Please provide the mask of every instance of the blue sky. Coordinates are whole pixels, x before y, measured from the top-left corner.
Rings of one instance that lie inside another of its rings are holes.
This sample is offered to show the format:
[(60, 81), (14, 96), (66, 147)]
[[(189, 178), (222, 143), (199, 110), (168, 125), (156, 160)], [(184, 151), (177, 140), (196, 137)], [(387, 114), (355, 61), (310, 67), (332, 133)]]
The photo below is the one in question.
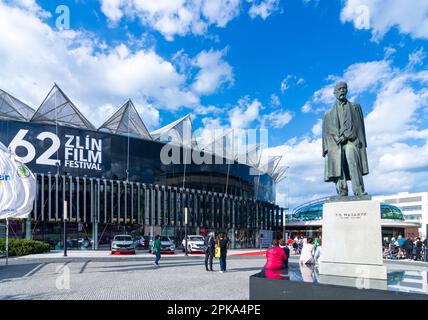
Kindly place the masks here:
[[(291, 206), (334, 192), (334, 187), (322, 181), (323, 161), (320, 150), (320, 118), (333, 101), (331, 86), (341, 78), (349, 82), (349, 97), (362, 105), (368, 128), (370, 174), (366, 180), (367, 190), (375, 195), (406, 191), (426, 191), (428, 187), (428, 131), (427, 124), (428, 76), (425, 56), (428, 36), (428, 3), (424, 1), (374, 0), (212, 0), (148, 1), (144, 0), (56, 1), (15, 0), (0, 2), (0, 58), (4, 66), (0, 70), (0, 87), (36, 108), (55, 81), (94, 124), (99, 125), (129, 97), (133, 99), (145, 123), (153, 130), (191, 112), (194, 126), (203, 130), (218, 128), (265, 128), (269, 130), (269, 147), (266, 154), (284, 156), (281, 165), (290, 167), (288, 177), (278, 187), (278, 203)], [(70, 29), (57, 28), (57, 5), (66, 5), (70, 10)]]

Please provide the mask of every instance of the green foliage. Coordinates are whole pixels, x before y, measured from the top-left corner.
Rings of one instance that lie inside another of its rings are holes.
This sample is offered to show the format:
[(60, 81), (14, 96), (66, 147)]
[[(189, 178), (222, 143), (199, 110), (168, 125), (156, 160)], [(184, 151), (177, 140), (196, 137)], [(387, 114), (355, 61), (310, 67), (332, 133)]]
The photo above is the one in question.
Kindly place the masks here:
[[(51, 247), (49, 244), (38, 241), (33, 240), (17, 239), (9, 239), (9, 256), (22, 256), (32, 254), (41, 253), (45, 252), (50, 251)], [(4, 238), (0, 238), (0, 251), (5, 252), (5, 246), (6, 242)]]

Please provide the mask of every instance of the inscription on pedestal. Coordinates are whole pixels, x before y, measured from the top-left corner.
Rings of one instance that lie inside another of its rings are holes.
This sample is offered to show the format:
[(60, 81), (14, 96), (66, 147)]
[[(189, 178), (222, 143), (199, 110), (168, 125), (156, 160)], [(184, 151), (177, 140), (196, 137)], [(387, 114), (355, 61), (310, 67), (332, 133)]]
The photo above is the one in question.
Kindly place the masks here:
[(360, 201), (330, 202), (324, 204), (323, 213), (323, 251), (322, 262), (320, 265), (320, 274), (324, 274), (354, 277), (369, 277), (380, 279), (386, 279), (386, 269), (383, 265), (381, 235), (381, 222), (380, 203), (377, 201)]

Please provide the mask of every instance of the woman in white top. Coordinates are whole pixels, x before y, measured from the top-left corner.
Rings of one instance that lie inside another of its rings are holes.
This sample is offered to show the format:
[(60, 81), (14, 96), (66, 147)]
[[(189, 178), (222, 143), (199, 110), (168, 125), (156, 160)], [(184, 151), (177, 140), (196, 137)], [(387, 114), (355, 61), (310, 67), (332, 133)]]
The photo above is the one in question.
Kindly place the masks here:
[(321, 259), (320, 259), (322, 256), (322, 243), (320, 238), (318, 244), (318, 245), (316, 249), (315, 248), (314, 259), (315, 263), (318, 264)]
[(299, 261), (300, 264), (314, 264), (314, 249), (313, 240), (312, 238), (308, 238), (306, 242), (303, 245)]

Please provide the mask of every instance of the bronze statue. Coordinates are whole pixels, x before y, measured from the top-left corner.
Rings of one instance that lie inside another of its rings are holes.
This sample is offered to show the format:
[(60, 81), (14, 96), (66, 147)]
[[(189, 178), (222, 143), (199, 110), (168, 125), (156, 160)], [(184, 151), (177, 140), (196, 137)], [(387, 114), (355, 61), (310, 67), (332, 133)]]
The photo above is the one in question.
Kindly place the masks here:
[(334, 87), (334, 94), (337, 100), (333, 107), (325, 113), (323, 121), (322, 137), (323, 141), (323, 156), (325, 159), (325, 175), (324, 180), (328, 182), (331, 181), (335, 183), (338, 196), (348, 196), (348, 190), (347, 181), (351, 180), (353, 192), (355, 196), (367, 195), (364, 188), (363, 176), (369, 174), (366, 150), (367, 146), (363, 113), (360, 105), (351, 102), (346, 99), (347, 91), (347, 83), (341, 82)]

